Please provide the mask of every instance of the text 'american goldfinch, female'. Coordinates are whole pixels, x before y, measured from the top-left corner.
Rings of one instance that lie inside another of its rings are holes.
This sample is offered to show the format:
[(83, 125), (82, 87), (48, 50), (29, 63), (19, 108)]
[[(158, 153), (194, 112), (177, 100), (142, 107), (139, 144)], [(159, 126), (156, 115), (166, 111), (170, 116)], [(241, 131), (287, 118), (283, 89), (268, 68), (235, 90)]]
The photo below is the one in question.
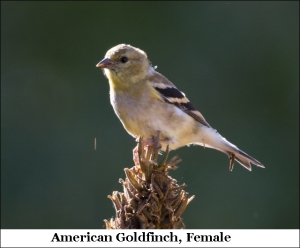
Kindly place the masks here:
[(230, 170), (233, 169), (234, 159), (247, 169), (251, 171), (251, 163), (263, 168), (265, 167), (258, 161), (244, 152), (221, 136), (216, 130), (212, 128), (197, 109), (193, 106), (184, 93), (180, 91), (165, 77), (154, 69), (150, 63), (145, 52), (132, 46), (124, 44), (120, 44), (108, 50), (103, 60), (99, 62), (96, 66), (104, 69), (104, 72), (109, 81), (110, 89), (110, 100), (116, 114), (129, 134), (135, 137), (142, 136), (146, 138), (156, 137), (157, 131), (160, 131), (160, 137), (163, 150), (168, 145), (171, 150), (187, 145), (193, 144), (216, 149), (228, 155), (230, 160)]

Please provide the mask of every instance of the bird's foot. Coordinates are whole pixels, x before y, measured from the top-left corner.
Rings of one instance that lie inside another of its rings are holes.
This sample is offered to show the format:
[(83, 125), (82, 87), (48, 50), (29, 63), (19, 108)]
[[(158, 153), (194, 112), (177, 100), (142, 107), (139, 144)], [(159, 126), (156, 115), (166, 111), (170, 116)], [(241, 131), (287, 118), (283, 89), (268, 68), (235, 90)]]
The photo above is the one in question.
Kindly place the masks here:
[[(146, 149), (148, 147), (155, 147), (157, 149), (161, 149), (162, 147), (163, 146), (159, 143), (163, 140), (159, 140), (158, 142), (157, 138), (153, 137), (151, 138), (149, 138), (145, 140), (142, 140), (140, 141), (138, 137), (136, 140), (138, 142), (141, 142), (142, 143), (143, 149)], [(138, 151), (138, 145), (137, 147), (133, 149), (135, 150), (136, 148)]]
[(133, 159), (135, 166), (140, 167), (140, 158), (139, 156), (144, 153), (138, 150), (141, 149), (143, 150), (141, 151), (147, 151), (151, 153), (150, 150), (155, 149), (161, 150), (162, 146), (157, 138), (151, 138), (144, 140), (143, 140), (139, 138), (136, 140), (140, 143), (133, 149)]

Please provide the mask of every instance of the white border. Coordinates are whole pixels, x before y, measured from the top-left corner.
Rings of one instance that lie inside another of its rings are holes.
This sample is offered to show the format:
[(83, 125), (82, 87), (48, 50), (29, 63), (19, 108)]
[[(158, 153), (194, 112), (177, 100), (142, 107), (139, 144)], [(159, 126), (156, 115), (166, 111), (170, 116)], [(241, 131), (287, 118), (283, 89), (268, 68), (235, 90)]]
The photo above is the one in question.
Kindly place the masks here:
[[(243, 229), (245, 230), (229, 229), (220, 230), (218, 229), (195, 229), (173, 230), (115, 230), (93, 229), (17, 229), (1, 229), (1, 247), (157, 247), (161, 246), (168, 247), (299, 247), (299, 229), (277, 230), (279, 229), (265, 230)], [(121, 242), (116, 240), (119, 233), (119, 237), (126, 236), (130, 239), (140, 235), (144, 236), (163, 235), (167, 241), (170, 237), (171, 231), (181, 242), (139, 242)], [(74, 239), (80, 240), (81, 235), (89, 236), (95, 235), (93, 239), (102, 238), (112, 238), (112, 242), (88, 242), (86, 237), (84, 242), (51, 242), (56, 232), (59, 238), (62, 235), (68, 235)], [(216, 239), (220, 238), (221, 232), (223, 235), (223, 239), (226, 235), (230, 235), (230, 241), (216, 242), (198, 242), (194, 239), (188, 243), (187, 238), (193, 232), (197, 239), (206, 238), (210, 237), (200, 235), (210, 235)]]

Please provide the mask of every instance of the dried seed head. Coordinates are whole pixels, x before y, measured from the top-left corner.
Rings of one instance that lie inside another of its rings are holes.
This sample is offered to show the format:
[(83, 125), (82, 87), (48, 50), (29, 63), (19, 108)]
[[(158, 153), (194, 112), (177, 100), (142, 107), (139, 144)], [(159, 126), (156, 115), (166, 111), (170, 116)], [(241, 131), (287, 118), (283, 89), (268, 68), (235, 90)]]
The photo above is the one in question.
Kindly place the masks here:
[(161, 229), (165, 228), (169, 229), (182, 228), (186, 228), (181, 217), (187, 206), (194, 197), (189, 197), (189, 194), (183, 190), (186, 184), (178, 185), (176, 180), (168, 175), (168, 171), (176, 169), (181, 159), (176, 156), (167, 162), (169, 151), (168, 147), (161, 162), (157, 163), (158, 156), (160, 147), (159, 142), (159, 134), (153, 141), (153, 145), (143, 147), (143, 138), (139, 138), (137, 147), (139, 164), (129, 169), (125, 168), (126, 180), (118, 180), (122, 183), (124, 193), (113, 192), (112, 196), (108, 196), (112, 201), (116, 210), (116, 217), (109, 220), (104, 220), (107, 229)]

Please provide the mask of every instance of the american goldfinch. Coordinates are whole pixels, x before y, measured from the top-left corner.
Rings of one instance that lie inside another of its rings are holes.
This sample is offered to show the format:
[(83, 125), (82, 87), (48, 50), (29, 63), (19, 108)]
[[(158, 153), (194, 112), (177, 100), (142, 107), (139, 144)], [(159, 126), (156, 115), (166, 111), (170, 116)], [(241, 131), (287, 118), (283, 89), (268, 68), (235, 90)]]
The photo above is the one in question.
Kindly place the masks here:
[(146, 53), (138, 48), (125, 44), (120, 44), (107, 51), (105, 58), (98, 63), (96, 67), (104, 69), (104, 74), (108, 78), (110, 87), (110, 101), (116, 114), (122, 123), (127, 132), (134, 137), (142, 136), (145, 138), (155, 137), (159, 129), (160, 133), (160, 141), (164, 150), (168, 144), (171, 151), (172, 150), (191, 144), (200, 145), (218, 150), (228, 155), (230, 162), (230, 172), (233, 168), (235, 160), (251, 172), (251, 163), (257, 166), (265, 168), (260, 162), (247, 154), (221, 136), (216, 130), (211, 127), (202, 115), (187, 98), (184, 93), (178, 90), (174, 84), (161, 74), (157, 72), (148, 59)]

